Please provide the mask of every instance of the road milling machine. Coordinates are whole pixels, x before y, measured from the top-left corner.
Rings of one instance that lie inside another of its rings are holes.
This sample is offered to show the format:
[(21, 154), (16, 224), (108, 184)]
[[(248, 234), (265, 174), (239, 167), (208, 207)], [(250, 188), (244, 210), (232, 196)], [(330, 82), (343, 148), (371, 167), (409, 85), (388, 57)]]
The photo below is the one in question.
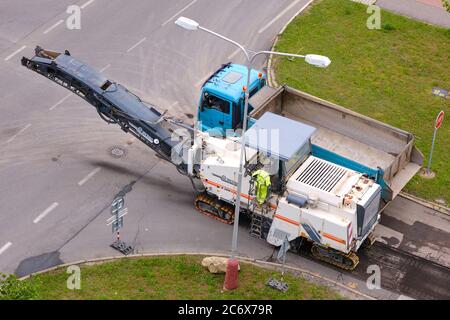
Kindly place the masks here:
[(286, 239), (294, 247), (306, 242), (311, 243), (311, 252), (314, 257), (348, 270), (355, 268), (359, 261), (357, 250), (371, 239), (371, 234), (379, 221), (381, 212), (420, 168), (424, 156), (413, 145), (414, 138), (411, 134), (288, 87), (272, 88), (267, 86), (265, 75), (255, 70), (251, 70), (250, 101), (248, 131), (241, 132), (244, 107), (244, 90), (247, 70), (245, 66), (230, 63), (222, 66), (204, 84), (201, 91), (196, 125), (190, 126), (152, 105), (143, 101), (124, 86), (111, 80), (74, 57), (67, 51), (60, 53), (37, 47), (32, 58), (22, 57), (22, 65), (71, 91), (93, 106), (101, 118), (110, 124), (118, 124), (123, 131), (130, 133), (153, 150), (163, 159), (173, 164), (178, 171), (190, 179), (197, 195), (194, 201), (196, 209), (204, 214), (227, 224), (233, 224), (236, 199), (241, 140), (245, 141), (245, 159), (240, 211), (251, 219), (250, 234), (279, 247)]

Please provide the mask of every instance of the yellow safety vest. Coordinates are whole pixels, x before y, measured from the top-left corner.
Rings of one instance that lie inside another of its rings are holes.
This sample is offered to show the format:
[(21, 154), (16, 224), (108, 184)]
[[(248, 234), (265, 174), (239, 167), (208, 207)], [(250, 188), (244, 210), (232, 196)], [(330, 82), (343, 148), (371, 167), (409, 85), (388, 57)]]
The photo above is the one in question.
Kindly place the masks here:
[(253, 178), (255, 182), (255, 189), (257, 202), (261, 205), (265, 202), (268, 194), (268, 189), (271, 185), (270, 176), (266, 171), (262, 170), (256, 170), (252, 175)]

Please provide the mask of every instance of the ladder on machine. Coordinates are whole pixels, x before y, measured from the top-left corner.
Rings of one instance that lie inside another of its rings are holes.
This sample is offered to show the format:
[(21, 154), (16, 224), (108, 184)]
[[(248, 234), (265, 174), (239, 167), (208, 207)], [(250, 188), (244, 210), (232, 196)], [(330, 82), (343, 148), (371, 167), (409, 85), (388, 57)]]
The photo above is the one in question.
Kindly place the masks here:
[[(248, 200), (248, 208), (250, 208), (251, 216), (250, 232), (249, 232), (251, 236), (259, 239), (263, 238), (262, 230), (264, 219), (264, 214), (268, 214), (268, 208), (267, 201), (262, 204), (263, 205), (258, 205), (255, 198)], [(249, 195), (253, 194), (254, 188), (254, 183), (250, 182)]]
[(262, 230), (263, 216), (259, 214), (255, 213), (252, 214), (250, 229), (250, 235), (253, 237), (260, 239), (262, 238)]

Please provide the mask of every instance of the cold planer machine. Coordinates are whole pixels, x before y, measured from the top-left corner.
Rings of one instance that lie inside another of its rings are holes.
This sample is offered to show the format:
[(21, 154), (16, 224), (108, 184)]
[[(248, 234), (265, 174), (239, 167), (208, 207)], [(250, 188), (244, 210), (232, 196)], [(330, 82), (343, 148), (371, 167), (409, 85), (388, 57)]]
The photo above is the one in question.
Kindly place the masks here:
[[(266, 240), (274, 246), (279, 246), (287, 240), (296, 246), (305, 239), (313, 243), (311, 250), (313, 256), (344, 269), (354, 269), (359, 261), (356, 252), (370, 236), (380, 217), (381, 187), (372, 179), (361, 173), (316, 157), (311, 153), (311, 137), (317, 129), (309, 125), (266, 111), (243, 135), (246, 146), (246, 171), (242, 181), (241, 210), (252, 218), (251, 234)], [(132, 134), (151, 148), (162, 158), (175, 165), (180, 173), (189, 177), (195, 190), (199, 192), (194, 202), (197, 209), (204, 214), (227, 224), (233, 224), (236, 199), (236, 178), (239, 166), (240, 146), (238, 136), (218, 137), (186, 125), (156, 110), (154, 106), (145, 102), (121, 85), (110, 81), (101, 74), (71, 56), (69, 52), (59, 53), (37, 47), (35, 56), (31, 59), (23, 58), (21, 64), (73, 92), (95, 107), (101, 118), (110, 123), (119, 124), (124, 131)], [(207, 85), (210, 90), (235, 88), (241, 96), (237, 66), (229, 66), (221, 71), (225, 84), (213, 81)], [(216, 99), (212, 104), (201, 104), (200, 111), (215, 113), (220, 109), (229, 113), (230, 105)], [(264, 142), (252, 139), (268, 132), (278, 132), (280, 138)], [(172, 136), (180, 126), (196, 134), (189, 138)], [(262, 80), (255, 74), (255, 88), (259, 88)], [(266, 192), (260, 192), (262, 182), (266, 182)], [(206, 98), (216, 95), (211, 91)], [(239, 106), (237, 101), (232, 107)]]

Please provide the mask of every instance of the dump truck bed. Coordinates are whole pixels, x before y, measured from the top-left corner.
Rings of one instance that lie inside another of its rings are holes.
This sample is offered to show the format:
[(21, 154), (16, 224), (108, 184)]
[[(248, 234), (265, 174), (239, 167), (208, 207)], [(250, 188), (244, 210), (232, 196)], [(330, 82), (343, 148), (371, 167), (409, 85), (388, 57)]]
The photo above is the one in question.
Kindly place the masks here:
[(254, 109), (250, 116), (257, 119), (263, 114), (268, 111), (314, 126), (317, 130), (312, 137), (313, 152), (321, 153), (326, 160), (346, 161), (360, 171), (380, 172), (388, 194), (387, 198), (391, 199), (395, 197), (412, 177), (417, 173), (423, 163), (423, 155), (414, 147), (414, 136), (410, 133), (362, 115), (342, 107), (287, 86), (277, 88), (266, 87), (262, 89), (251, 98), (250, 103)]

